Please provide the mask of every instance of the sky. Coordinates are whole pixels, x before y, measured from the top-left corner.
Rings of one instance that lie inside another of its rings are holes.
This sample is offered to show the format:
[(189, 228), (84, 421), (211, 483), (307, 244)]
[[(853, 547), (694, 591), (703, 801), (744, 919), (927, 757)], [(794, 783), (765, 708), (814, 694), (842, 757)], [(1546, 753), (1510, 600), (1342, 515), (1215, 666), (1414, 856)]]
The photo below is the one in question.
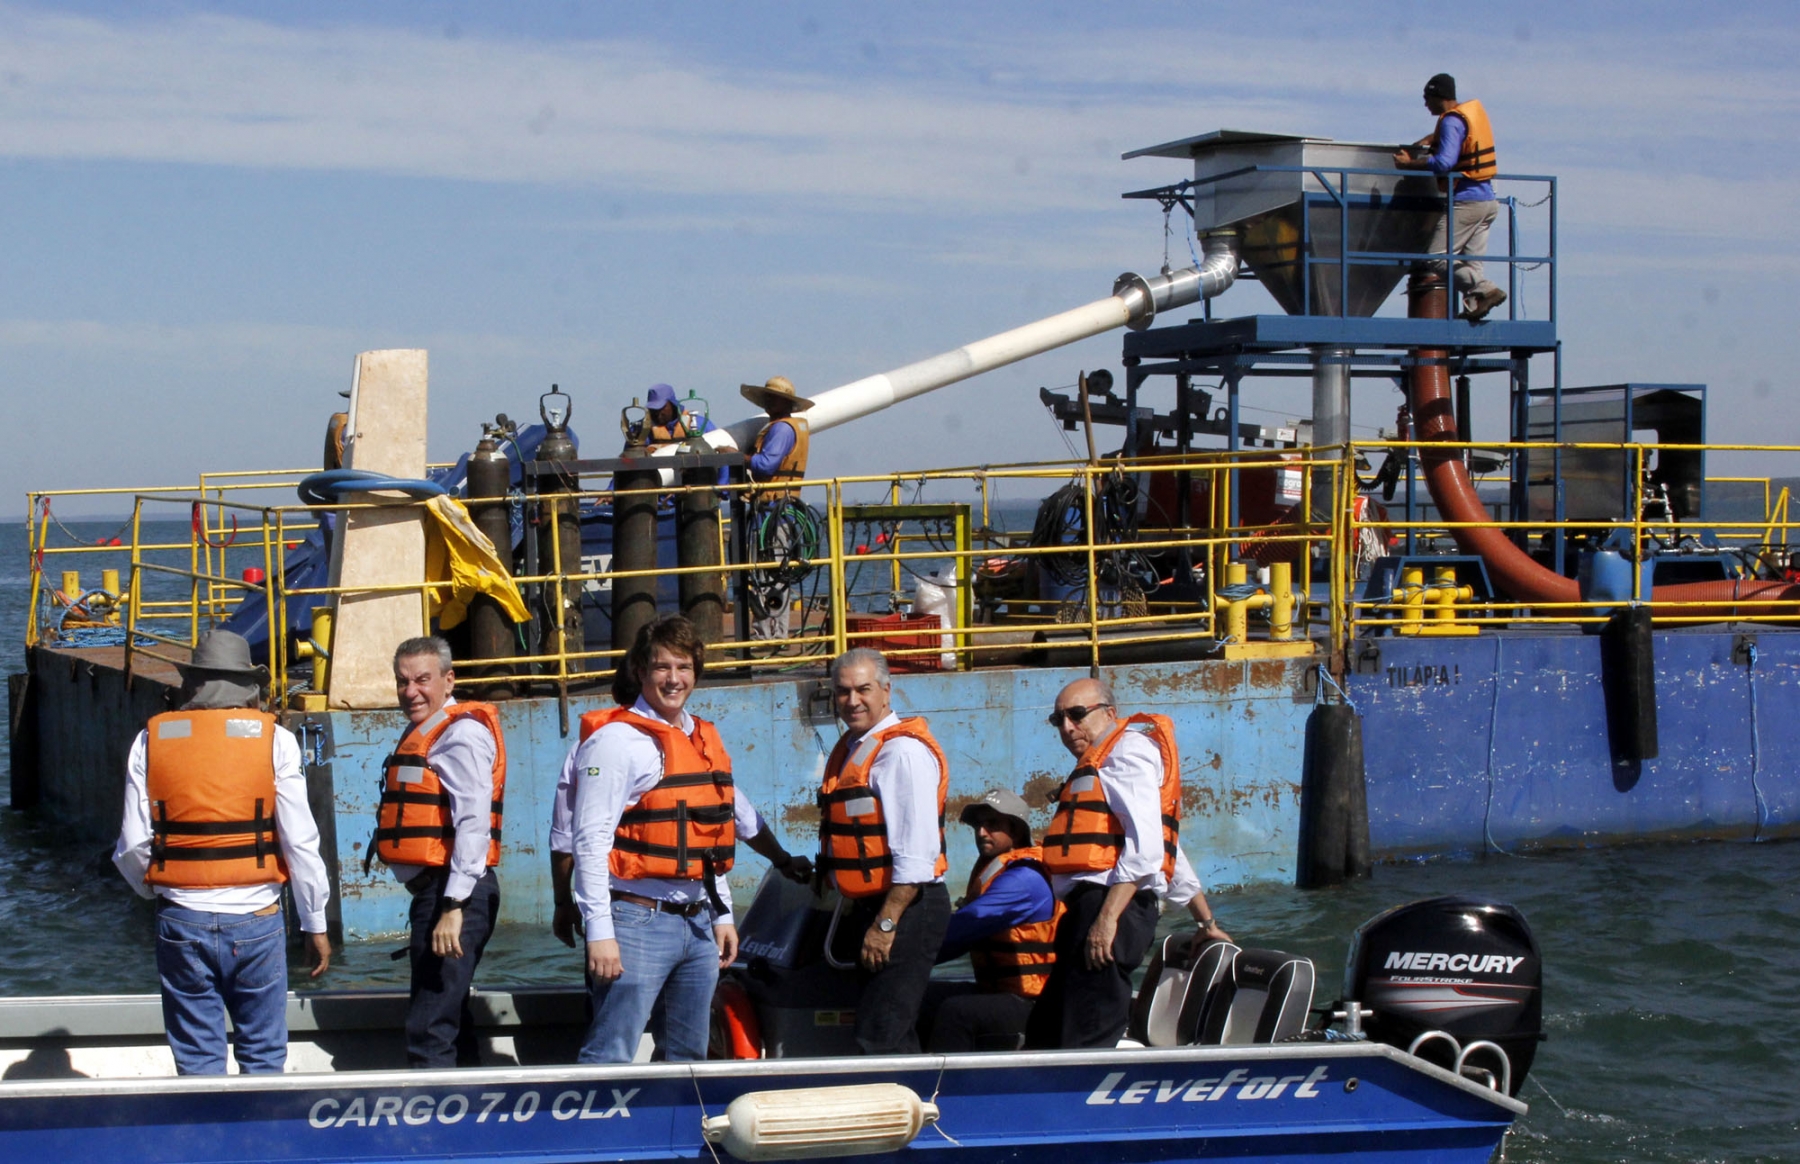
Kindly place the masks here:
[[(186, 485), (201, 471), (316, 465), (325, 422), (361, 350), (420, 346), (430, 351), (429, 455), (445, 461), (472, 447), (495, 411), (530, 418), (551, 382), (570, 392), (587, 455), (610, 455), (617, 410), (659, 380), (702, 394), (725, 423), (754, 412), (735, 387), (781, 373), (808, 395), (1106, 296), (1119, 271), (1154, 272), (1165, 260), (1163, 217), (1154, 203), (1120, 201), (1118, 194), (1192, 176), (1186, 163), (1121, 153), (1225, 127), (1369, 141), (1412, 141), (1430, 130), (1421, 83), (1444, 70), (1490, 111), (1504, 172), (1558, 176), (1558, 326), (1566, 385), (1632, 381), (1708, 383), (1713, 441), (1800, 442), (1792, 304), (1800, 301), (1800, 250), (1792, 233), (1800, 135), (1800, 23), (1790, 5), (1197, 3), (1153, 6), (1049, 4), (72, 4), (0, 6), (0, 386), (16, 434), (0, 471), (0, 514), (22, 515), (27, 489)], [(1066, 456), (1071, 446), (1037, 401), (1038, 387), (1068, 388), (1082, 369), (1119, 368), (1119, 336), (1106, 334), (824, 433), (813, 445), (814, 474), (866, 473)], [(1305, 414), (1305, 385), (1257, 383), (1244, 402), (1270, 423)], [(1397, 390), (1358, 382), (1354, 419), (1362, 436), (1393, 422)], [(1275, 311), (1259, 287), (1240, 283), (1213, 305), (1221, 317)], [(1501, 437), (1505, 404), (1497, 382), (1477, 393), (1477, 437)], [(1716, 458), (1710, 470), (1795, 473), (1789, 457)], [(1542, 282), (1528, 285), (1523, 310), (1544, 317)], [(1167, 253), (1183, 266), (1188, 244), (1178, 222)], [(68, 499), (59, 513), (122, 506)]]

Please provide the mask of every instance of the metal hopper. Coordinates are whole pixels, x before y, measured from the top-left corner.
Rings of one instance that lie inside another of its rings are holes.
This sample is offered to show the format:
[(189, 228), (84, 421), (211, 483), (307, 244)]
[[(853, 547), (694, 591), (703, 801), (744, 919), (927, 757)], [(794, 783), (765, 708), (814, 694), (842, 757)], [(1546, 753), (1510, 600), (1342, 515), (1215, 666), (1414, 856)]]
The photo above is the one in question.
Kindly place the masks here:
[[(1322, 138), (1223, 130), (1129, 152), (1124, 157), (1192, 158), (1195, 164), (1194, 213), (1198, 233), (1232, 227), (1238, 232), (1240, 257), (1288, 314), (1372, 316), (1407, 272), (1401, 264), (1351, 261), (1345, 283), (1343, 261), (1346, 217), (1351, 252), (1424, 253), (1443, 203), (1432, 178), (1393, 168), (1394, 145), (1338, 142)], [(1339, 174), (1343, 169), (1385, 172)], [(1311, 263), (1301, 262), (1304, 242)], [(1339, 196), (1349, 204), (1346, 216)]]

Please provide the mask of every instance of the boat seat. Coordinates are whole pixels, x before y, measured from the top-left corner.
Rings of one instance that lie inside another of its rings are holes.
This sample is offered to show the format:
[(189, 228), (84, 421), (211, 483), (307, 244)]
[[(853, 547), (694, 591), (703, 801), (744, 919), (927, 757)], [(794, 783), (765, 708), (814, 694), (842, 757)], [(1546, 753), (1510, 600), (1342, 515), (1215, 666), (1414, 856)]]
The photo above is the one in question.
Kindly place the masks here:
[(1189, 998), (1208, 992), (1229, 963), (1227, 951), (1234, 952), (1239, 948), (1223, 940), (1206, 943), (1195, 949), (1194, 935), (1169, 935), (1152, 948), (1143, 981), (1132, 1004), (1126, 1037), (1143, 1046), (1168, 1047), (1181, 1045), (1180, 1020), (1187, 1010)]
[(1178, 1036), (1183, 1044), (1232, 1045), (1278, 1042), (1304, 1031), (1310, 1010), (1315, 982), (1312, 960), (1269, 949), (1230, 949), (1230, 953), (1220, 955), (1228, 960), (1203, 995), (1190, 988), (1189, 999), (1178, 1022)]

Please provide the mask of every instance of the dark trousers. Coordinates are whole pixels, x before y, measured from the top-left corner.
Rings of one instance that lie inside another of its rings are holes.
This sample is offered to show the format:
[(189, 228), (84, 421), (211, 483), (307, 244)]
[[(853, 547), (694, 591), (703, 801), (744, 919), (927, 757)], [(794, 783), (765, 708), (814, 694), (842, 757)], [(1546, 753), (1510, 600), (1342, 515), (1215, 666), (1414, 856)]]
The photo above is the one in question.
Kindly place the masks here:
[[(950, 919), (951, 904), (944, 884), (925, 884), (897, 923), (888, 963), (875, 974), (859, 971), (864, 981), (856, 1013), (855, 1040), (865, 1054), (918, 1053), (920, 1046), (916, 1025), (927, 984)], [(844, 957), (853, 935), (857, 951), (868, 928), (873, 923), (885, 897), (877, 896), (861, 900), (847, 911), (841, 926), (839, 957)]]
[(1106, 886), (1079, 882), (1064, 900), (1067, 908), (1055, 935), (1055, 962), (1047, 983), (1032, 1009), (1027, 1029), (1027, 1048), (1037, 1049), (1111, 1048), (1126, 1032), (1132, 995), (1131, 976), (1144, 959), (1153, 939), (1159, 913), (1154, 892), (1138, 890), (1119, 918), (1112, 947), (1113, 962), (1097, 970), (1088, 968), (1085, 949), (1089, 933), (1108, 892)]
[(480, 1065), (467, 998), (475, 970), (494, 927), (500, 902), (498, 880), (490, 867), (476, 884), (463, 913), (461, 957), (441, 958), (431, 952), (431, 935), (440, 915), (446, 873), (440, 871), (434, 883), (413, 897), (410, 910), (411, 995), (406, 1021), (406, 1040), (409, 1065), (416, 1068), (445, 1068)]
[(983, 991), (976, 983), (937, 980), (929, 984), (919, 1027), (927, 1052), (934, 1053), (1016, 1051), (1022, 1047), (1033, 1000), (1007, 992)]

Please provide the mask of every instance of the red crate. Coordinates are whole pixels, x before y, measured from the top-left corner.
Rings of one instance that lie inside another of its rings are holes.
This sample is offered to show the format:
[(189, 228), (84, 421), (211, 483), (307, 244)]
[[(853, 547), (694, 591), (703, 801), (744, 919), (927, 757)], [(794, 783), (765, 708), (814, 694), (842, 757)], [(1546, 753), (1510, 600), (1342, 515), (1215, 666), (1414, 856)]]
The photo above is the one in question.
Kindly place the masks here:
[(891, 651), (929, 649), (934, 653), (929, 654), (888, 657), (890, 671), (912, 672), (942, 669), (941, 651), (943, 626), (941, 616), (934, 614), (893, 614), (889, 615), (846, 615), (846, 631), (852, 635), (879, 631), (886, 632), (875, 638), (849, 639), (850, 647), (867, 647), (887, 654)]

